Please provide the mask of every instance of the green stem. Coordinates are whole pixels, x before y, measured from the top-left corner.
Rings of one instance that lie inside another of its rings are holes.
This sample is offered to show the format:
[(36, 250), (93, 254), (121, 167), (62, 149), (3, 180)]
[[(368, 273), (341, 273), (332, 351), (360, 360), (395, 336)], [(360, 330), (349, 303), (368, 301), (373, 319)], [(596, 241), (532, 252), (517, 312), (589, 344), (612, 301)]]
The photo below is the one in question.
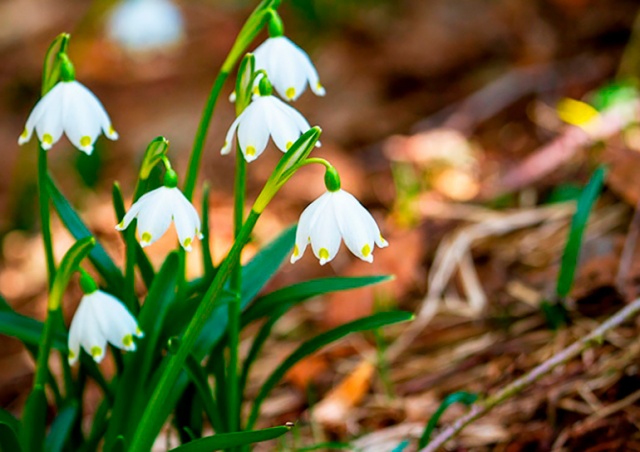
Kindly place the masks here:
[(38, 185), (39, 205), (42, 233), (46, 258), (46, 262), (48, 278), (48, 287), (51, 288), (55, 275), (55, 262), (52, 245), (52, 239), (50, 225), (50, 209), (49, 211), (50, 201), (49, 194), (47, 190), (47, 151), (40, 147), (38, 157)]
[(212, 313), (214, 309), (218, 306), (217, 302), (225, 284), (231, 273), (239, 261), (241, 252), (248, 241), (260, 214), (252, 210), (247, 219), (226, 258), (221, 265), (203, 299), (182, 336), (178, 350), (169, 359), (167, 364), (139, 422), (139, 426), (132, 440), (129, 452), (149, 451), (157, 433), (161, 428), (167, 415), (165, 405), (168, 393), (172, 390), (176, 380), (184, 368), (185, 362), (194, 344)]
[[(240, 410), (242, 402), (242, 396), (239, 392), (239, 378), (238, 373), (239, 357), (239, 346), (241, 302), (242, 268), (239, 260), (233, 270), (230, 281), (231, 291), (235, 293), (234, 301), (230, 303), (228, 308), (229, 322), (229, 354), (228, 379), (227, 387), (229, 392), (229, 424), (230, 432), (240, 431)], [(234, 234), (237, 241), (242, 230), (244, 218), (244, 209), (246, 189), (246, 170), (247, 164), (239, 147), (236, 152), (236, 168), (234, 194)]]
[(249, 17), (240, 32), (233, 46), (223, 64), (215, 80), (204, 108), (195, 138), (189, 161), (183, 192), (187, 199), (192, 200), (200, 166), (203, 151), (211, 120), (218, 98), (229, 75), (250, 44), (267, 22), (270, 15), (267, 10), (269, 6), (276, 8), (280, 2), (271, 0), (263, 0)]

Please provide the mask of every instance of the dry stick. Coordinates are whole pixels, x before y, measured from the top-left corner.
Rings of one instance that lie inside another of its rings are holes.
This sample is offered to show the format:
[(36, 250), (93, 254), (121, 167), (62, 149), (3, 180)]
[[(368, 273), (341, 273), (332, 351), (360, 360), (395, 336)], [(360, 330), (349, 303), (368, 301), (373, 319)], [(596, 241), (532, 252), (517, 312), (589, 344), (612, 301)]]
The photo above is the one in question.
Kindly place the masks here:
[(566, 348), (498, 392), (481, 402), (474, 404), (467, 414), (459, 418), (450, 426), (446, 428), (432, 441), (419, 452), (435, 452), (447, 442), (458, 434), (468, 425), (486, 414), (496, 406), (519, 393), (559, 365), (566, 363), (594, 344), (600, 344), (604, 338), (604, 334), (636, 315), (640, 310), (640, 297), (615, 314), (590, 333)]

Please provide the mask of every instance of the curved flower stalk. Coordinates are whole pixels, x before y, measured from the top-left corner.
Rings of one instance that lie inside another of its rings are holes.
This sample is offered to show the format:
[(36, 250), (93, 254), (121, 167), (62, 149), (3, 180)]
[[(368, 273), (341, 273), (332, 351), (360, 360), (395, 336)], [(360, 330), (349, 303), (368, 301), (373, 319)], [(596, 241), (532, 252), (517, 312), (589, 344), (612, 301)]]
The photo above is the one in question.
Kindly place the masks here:
[(297, 229), (294, 250), (289, 262), (294, 263), (302, 257), (308, 245), (311, 244), (313, 252), (322, 266), (333, 259), (337, 253), (342, 239), (347, 247), (354, 255), (367, 262), (373, 262), (373, 256), (374, 244), (381, 248), (388, 246), (388, 242), (383, 238), (377, 225), (372, 216), (353, 195), (341, 189), (337, 173), (331, 167), (327, 172), (330, 177), (325, 176), (325, 180), (331, 180), (327, 185), (328, 191), (313, 202), (302, 212)]
[(177, 6), (169, 0), (125, 0), (114, 8), (107, 24), (107, 33), (110, 39), (116, 42), (128, 50), (136, 52), (154, 51), (177, 44), (182, 39), (184, 32), (184, 25), (181, 13)]
[(270, 135), (276, 145), (282, 152), (286, 152), (293, 143), (305, 132), (311, 128), (306, 119), (296, 110), (271, 94), (273, 89), (267, 77), (261, 77), (259, 93), (241, 114), (237, 117), (228, 130), (221, 152), (224, 156), (231, 151), (234, 136), (236, 128), (240, 149), (248, 163), (259, 157), (265, 149)]
[(85, 293), (75, 314), (70, 326), (68, 342), (69, 354), (68, 359), (70, 364), (74, 364), (79, 358), (81, 346), (97, 363), (101, 362), (105, 355), (107, 342), (120, 349), (134, 351), (136, 347), (133, 337), (143, 338), (143, 333), (139, 328), (136, 320), (125, 307), (121, 301), (109, 294), (97, 289), (97, 285), (89, 275), (83, 274), (81, 278), (81, 285)]
[(315, 94), (321, 96), (325, 96), (325, 90), (320, 82), (318, 74), (312, 62), (307, 53), (285, 36), (272, 36), (254, 50), (256, 70), (265, 70), (278, 94), (289, 101), (295, 101), (305, 90), (308, 85)]
[(145, 247), (157, 241), (167, 230), (172, 220), (174, 220), (180, 244), (187, 251), (191, 251), (194, 238), (202, 239), (200, 218), (194, 207), (177, 187), (177, 176), (174, 170), (169, 169), (165, 176), (165, 185), (145, 194), (133, 204), (122, 220), (115, 228), (120, 231), (125, 230), (134, 219), (138, 218), (138, 230), (141, 246)]
[(34, 128), (44, 150), (48, 150), (58, 141), (64, 132), (75, 147), (89, 155), (93, 152), (93, 145), (102, 131), (108, 139), (115, 140), (119, 137), (112, 125), (109, 117), (101, 103), (95, 95), (83, 85), (75, 80), (74, 69), (65, 54), (61, 69), (61, 80), (46, 94), (38, 101), (27, 120), (25, 128), (18, 140), (19, 146), (31, 140)]

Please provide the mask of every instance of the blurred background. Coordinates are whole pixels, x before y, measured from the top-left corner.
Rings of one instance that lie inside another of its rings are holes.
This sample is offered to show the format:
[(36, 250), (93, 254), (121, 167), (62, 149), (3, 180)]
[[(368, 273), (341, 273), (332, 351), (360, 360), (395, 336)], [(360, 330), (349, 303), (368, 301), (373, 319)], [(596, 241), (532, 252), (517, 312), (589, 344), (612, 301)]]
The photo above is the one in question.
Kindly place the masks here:
[[(285, 0), (280, 8), (287, 36), (309, 53), (328, 92), (324, 98), (307, 92), (293, 105), (324, 132), (318, 155), (331, 160), (341, 173), (343, 186), (371, 209), (391, 247), (376, 251), (374, 265), (364, 264), (345, 252), (324, 268), (310, 255), (294, 266), (286, 264), (272, 287), (326, 275), (395, 274), (396, 280), (381, 287), (316, 299), (288, 315), (277, 328), (278, 347), (266, 355), (256, 382), (304, 336), (304, 329), (321, 330), (389, 306), (418, 311), (437, 297), (439, 316), (383, 368), (361, 370), (360, 357), (367, 349), (391, 346), (397, 336), (354, 339), (297, 365), (264, 412), (272, 423), (302, 418), (302, 436), (346, 440), (386, 431), (398, 442), (426, 422), (444, 395), (459, 389), (488, 393), (531, 367), (604, 315), (636, 296), (640, 266), (629, 263), (622, 285), (617, 270), (631, 216), (640, 196), (636, 173), (640, 168), (638, 128), (625, 123), (608, 135), (544, 151), (546, 145), (569, 133), (557, 104), (563, 98), (590, 99), (589, 94), (613, 81), (628, 80), (640, 65), (640, 38), (632, 35), (639, 2), (626, 0)], [(110, 27), (120, 1), (4, 0), (0, 4), (0, 228), (0, 291), (19, 312), (43, 319), (46, 275), (37, 215), (36, 178), (36, 140), (18, 148), (17, 139), (40, 92), (42, 60), (50, 41), (61, 32), (71, 32), (69, 52), (79, 79), (101, 99), (121, 137), (116, 143), (100, 138), (91, 157), (78, 152), (63, 138), (49, 153), (51, 171), (64, 192), (118, 263), (124, 251), (111, 205), (111, 186), (118, 180), (129, 203), (142, 154), (148, 141), (161, 134), (171, 141), (169, 157), (183, 176), (201, 112), (212, 82), (254, 3), (246, 0), (195, 0), (175, 2), (173, 38), (153, 49), (140, 36), (126, 43)], [(616, 376), (600, 386), (592, 384), (606, 367), (592, 367), (593, 374), (581, 375), (598, 356), (586, 357), (557, 378), (567, 384), (551, 395), (540, 387), (466, 430), (460, 447), (545, 450), (558, 442), (571, 450), (639, 450), (640, 407), (630, 404), (591, 428), (571, 429), (602, 404), (624, 399), (640, 382), (632, 355), (616, 364)], [(553, 286), (572, 208), (549, 208), (551, 202), (574, 199), (595, 165), (609, 163), (607, 187), (584, 253), (571, 307), (582, 317), (560, 335), (548, 328), (538, 305)], [(212, 187), (211, 219), (215, 259), (221, 259), (232, 242), (232, 159), (218, 154), (234, 114), (229, 83), (217, 105), (204, 154), (201, 176)], [(297, 219), (302, 209), (324, 191), (321, 168), (306, 168), (283, 189), (257, 227), (253, 247), (260, 247)], [(33, 364), (18, 342), (0, 337), (0, 405), (18, 414), (31, 384)], [(461, 230), (472, 235), (474, 241), (436, 295), (433, 276), (447, 250), (438, 251), (439, 243), (453, 243)], [(249, 165), (249, 193), (255, 195), (281, 155), (272, 145), (258, 161)], [(620, 333), (620, 343), (603, 353), (610, 357), (625, 350), (637, 334), (635, 325)], [(170, 234), (148, 250), (157, 264), (176, 243)], [(72, 241), (54, 219), (55, 248), (59, 257)], [(505, 223), (500, 233), (462, 230), (498, 218)], [(523, 224), (501, 215), (507, 209), (528, 209), (535, 218)], [(360, 385), (348, 397), (328, 391), (351, 377)], [(308, 407), (338, 397), (341, 411), (328, 402), (313, 420)], [(68, 294), (66, 318), (81, 297), (77, 287)], [(189, 271), (199, 275), (199, 250), (193, 251)]]

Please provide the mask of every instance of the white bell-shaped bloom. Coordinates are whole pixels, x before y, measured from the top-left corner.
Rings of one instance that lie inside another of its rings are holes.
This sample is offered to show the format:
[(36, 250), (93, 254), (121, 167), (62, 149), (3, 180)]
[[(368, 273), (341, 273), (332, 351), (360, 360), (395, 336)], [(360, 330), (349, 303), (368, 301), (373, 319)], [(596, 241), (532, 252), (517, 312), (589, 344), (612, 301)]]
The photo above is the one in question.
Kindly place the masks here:
[(152, 51), (172, 46), (178, 43), (183, 38), (184, 28), (182, 14), (175, 4), (169, 0), (125, 0), (114, 8), (107, 25), (107, 32), (110, 39), (131, 51), (138, 52)]
[(284, 98), (290, 101), (296, 100), (306, 89), (307, 83), (316, 95), (324, 96), (325, 90), (321, 84), (316, 70), (307, 53), (285, 36), (278, 36), (269, 38), (254, 51), (256, 71), (261, 70), (265, 71), (277, 92)]
[(108, 139), (116, 140), (118, 135), (112, 126), (110, 119), (101, 103), (93, 93), (82, 84), (75, 81), (62, 81), (56, 84), (35, 106), (28, 118), (23, 132), (20, 136), (18, 142), (21, 145), (29, 141), (35, 129), (43, 149), (48, 150), (58, 141), (64, 132), (75, 147), (88, 154), (92, 153), (94, 143), (102, 131)]
[(191, 251), (191, 245), (195, 237), (202, 239), (200, 218), (195, 208), (177, 187), (162, 186), (145, 194), (136, 201), (125, 215), (122, 221), (116, 227), (117, 231), (126, 229), (134, 218), (138, 219), (138, 231), (141, 246), (145, 247), (153, 243), (161, 237), (168, 229), (172, 220), (174, 220), (180, 244), (187, 251)]
[(372, 216), (353, 195), (341, 189), (334, 191), (328, 191), (307, 207), (301, 215), (297, 229), (294, 250), (290, 260), (293, 264), (302, 257), (308, 244), (311, 244), (313, 252), (322, 265), (332, 260), (337, 253), (342, 239), (353, 254), (365, 261), (372, 262), (374, 246), (385, 247), (389, 244), (382, 236), (378, 227)]
[(227, 154), (232, 150), (233, 138), (237, 128), (239, 147), (248, 163), (256, 159), (264, 152), (270, 135), (276, 145), (282, 152), (286, 152), (291, 145), (304, 133), (310, 129), (309, 123), (297, 110), (272, 95), (257, 95), (249, 105), (232, 124), (227, 133), (224, 144), (221, 150), (221, 154)]
[(97, 363), (101, 362), (105, 355), (107, 342), (118, 348), (130, 351), (136, 350), (136, 345), (132, 337), (143, 337), (143, 333), (139, 328), (136, 320), (118, 299), (100, 290), (84, 295), (70, 325), (68, 340), (69, 355), (68, 359), (70, 364), (74, 364), (78, 360), (80, 353), (80, 347), (90, 354)]

